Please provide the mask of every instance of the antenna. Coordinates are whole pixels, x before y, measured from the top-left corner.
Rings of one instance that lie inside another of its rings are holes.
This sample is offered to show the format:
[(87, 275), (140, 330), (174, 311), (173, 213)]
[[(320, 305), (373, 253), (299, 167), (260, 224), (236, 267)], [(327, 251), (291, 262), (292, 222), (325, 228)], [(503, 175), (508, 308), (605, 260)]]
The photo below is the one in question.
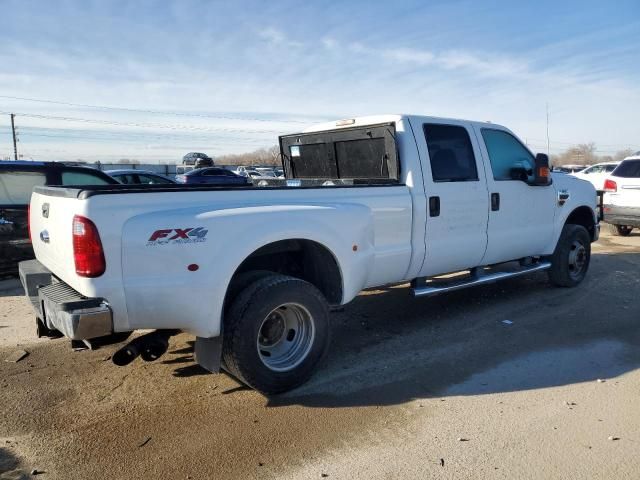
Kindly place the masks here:
[(546, 128), (547, 148), (547, 154), (549, 157), (550, 153), (550, 149), (549, 132), (549, 105), (547, 101), (546, 106)]

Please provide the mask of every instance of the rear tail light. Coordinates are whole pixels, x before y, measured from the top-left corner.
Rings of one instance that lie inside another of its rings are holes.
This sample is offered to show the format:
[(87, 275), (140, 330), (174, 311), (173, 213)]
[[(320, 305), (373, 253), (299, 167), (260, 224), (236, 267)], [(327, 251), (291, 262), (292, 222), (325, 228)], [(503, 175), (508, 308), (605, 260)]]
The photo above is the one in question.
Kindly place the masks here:
[(73, 219), (73, 228), (72, 226), (74, 259), (76, 272), (79, 276), (92, 278), (101, 276), (105, 272), (106, 264), (103, 249), (98, 231), (94, 223), (90, 220), (76, 214)]
[(610, 179), (606, 179), (604, 183), (604, 188), (602, 189), (606, 192), (617, 192), (617, 186), (616, 182)]

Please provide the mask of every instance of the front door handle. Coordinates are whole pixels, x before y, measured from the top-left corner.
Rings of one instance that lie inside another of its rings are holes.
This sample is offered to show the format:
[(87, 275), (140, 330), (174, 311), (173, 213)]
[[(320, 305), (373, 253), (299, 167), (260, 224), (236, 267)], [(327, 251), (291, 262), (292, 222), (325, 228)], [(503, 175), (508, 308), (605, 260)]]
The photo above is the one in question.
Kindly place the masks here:
[(431, 196), (433, 197), (429, 197), (429, 215), (432, 217), (436, 217), (440, 215), (440, 197), (436, 196)]
[(492, 193), (491, 196), (491, 210), (494, 211), (498, 211), (500, 208), (500, 194), (498, 193)]

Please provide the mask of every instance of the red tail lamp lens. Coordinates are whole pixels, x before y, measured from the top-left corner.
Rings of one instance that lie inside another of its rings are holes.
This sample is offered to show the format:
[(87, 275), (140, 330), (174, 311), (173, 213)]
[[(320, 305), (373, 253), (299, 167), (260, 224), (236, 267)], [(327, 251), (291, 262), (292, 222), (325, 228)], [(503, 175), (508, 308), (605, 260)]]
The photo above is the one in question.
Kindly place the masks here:
[(94, 223), (90, 220), (76, 214), (73, 219), (73, 244), (74, 258), (76, 273), (80, 276), (93, 278), (101, 276), (106, 271), (106, 264), (103, 249), (98, 231)]

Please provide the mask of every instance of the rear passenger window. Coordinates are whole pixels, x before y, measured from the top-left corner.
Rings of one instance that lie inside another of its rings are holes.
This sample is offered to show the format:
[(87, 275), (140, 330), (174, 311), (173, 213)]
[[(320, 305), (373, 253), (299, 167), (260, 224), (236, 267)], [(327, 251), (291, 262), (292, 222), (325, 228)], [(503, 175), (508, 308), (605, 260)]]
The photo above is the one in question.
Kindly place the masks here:
[(517, 172), (524, 169), (532, 173), (535, 166), (535, 161), (533, 156), (526, 147), (511, 134), (501, 130), (482, 128), (482, 134), (488, 153), (493, 174), (495, 180), (521, 180), (521, 174)]
[(423, 128), (428, 148), (433, 181), (438, 182), (478, 181), (478, 177), (475, 157), (467, 129), (461, 126), (436, 124), (424, 124)]
[(640, 160), (625, 160), (618, 165), (616, 169), (612, 173), (612, 175), (624, 178), (640, 178)]
[(106, 180), (96, 175), (93, 175), (89, 173), (72, 171), (66, 171), (62, 173), (62, 185), (66, 186), (77, 185), (103, 185), (110, 184)]

